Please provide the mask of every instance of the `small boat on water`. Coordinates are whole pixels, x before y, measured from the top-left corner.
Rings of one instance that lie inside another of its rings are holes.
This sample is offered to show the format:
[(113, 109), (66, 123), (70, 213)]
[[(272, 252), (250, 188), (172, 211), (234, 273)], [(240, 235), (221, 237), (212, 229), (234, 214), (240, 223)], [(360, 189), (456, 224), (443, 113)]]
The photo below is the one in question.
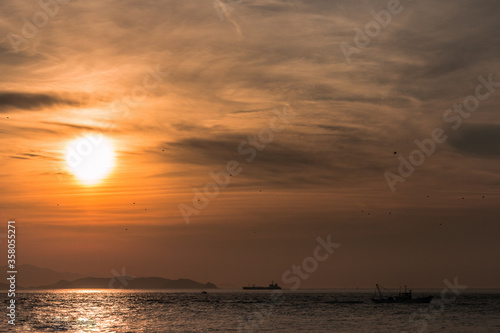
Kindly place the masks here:
[(384, 297), (381, 292), (380, 287), (377, 283), (376, 287), (378, 294), (378, 298), (372, 298), (371, 300), (375, 303), (428, 303), (432, 300), (433, 296), (430, 296), (418, 298), (413, 298), (412, 289), (408, 291), (406, 285), (404, 292), (399, 292), (398, 296)]
[(276, 282), (275, 284), (273, 280), (267, 287), (263, 286), (254, 286), (256, 285), (248, 286), (243, 286), (242, 288), (245, 290), (274, 290), (281, 289), (281, 288)]

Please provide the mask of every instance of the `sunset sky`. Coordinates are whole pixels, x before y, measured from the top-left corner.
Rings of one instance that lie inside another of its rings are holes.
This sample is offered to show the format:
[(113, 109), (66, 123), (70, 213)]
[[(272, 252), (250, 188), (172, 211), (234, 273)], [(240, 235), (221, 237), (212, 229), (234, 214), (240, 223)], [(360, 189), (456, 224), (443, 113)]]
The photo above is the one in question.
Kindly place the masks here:
[[(282, 273), (314, 254), (317, 237), (328, 237), (341, 245), (300, 287), (371, 287), (378, 283), (389, 286), (443, 287), (443, 280), (456, 278), (469, 287), (500, 287), (499, 247), (500, 223), (500, 84), (484, 86), (483, 81), (500, 82), (500, 3), (495, 0), (401, 1), (399, 12), (347, 61), (344, 45), (355, 47), (356, 28), (362, 29), (375, 17), (369, 12), (387, 10), (389, 1), (315, 0), (172, 1), (160, 0), (52, 1), (45, 9), (36, 1), (0, 1), (0, 226), (5, 232), (8, 220), (16, 220), (18, 263), (71, 272), (109, 274), (114, 270), (137, 276), (183, 277), (216, 284), (281, 283)], [(89, 134), (108, 140), (114, 149), (114, 166), (102, 180), (88, 185), (71, 172), (65, 156), (70, 142)], [(435, 128), (441, 128), (448, 137), (404, 182), (397, 182), (392, 192), (385, 173), (397, 174), (401, 160), (408, 160), (420, 141), (431, 138)], [(194, 207), (195, 193), (214, 181), (209, 173), (223, 172), (230, 161), (237, 161), (241, 171), (186, 223), (179, 205)], [(461, 124), (444, 120), (447, 111), (478, 91), (484, 96), (476, 111), (461, 117)], [(267, 144), (258, 143), (253, 161), (249, 152), (241, 153), (259, 133), (273, 133)], [(273, 121), (280, 131), (268, 131)], [(4, 237), (0, 249), (6, 253)]]

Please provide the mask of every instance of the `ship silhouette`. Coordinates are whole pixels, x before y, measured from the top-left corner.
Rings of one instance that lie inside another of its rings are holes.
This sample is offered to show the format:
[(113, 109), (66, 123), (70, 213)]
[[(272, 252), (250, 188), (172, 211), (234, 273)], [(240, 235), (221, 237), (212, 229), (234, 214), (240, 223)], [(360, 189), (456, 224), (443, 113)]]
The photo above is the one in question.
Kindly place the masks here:
[(254, 286), (256, 285), (248, 286), (243, 286), (242, 288), (245, 290), (274, 290), (281, 289), (281, 288), (276, 282), (275, 284), (273, 280), (267, 287), (263, 286)]
[(383, 297), (382, 293), (378, 284), (376, 284), (376, 288), (378, 295), (378, 299), (377, 297), (370, 299), (375, 303), (428, 303), (432, 300), (433, 296), (430, 296), (418, 298), (413, 298), (412, 290), (407, 291), (407, 286), (405, 286), (404, 293), (400, 291), (398, 295), (396, 296)]

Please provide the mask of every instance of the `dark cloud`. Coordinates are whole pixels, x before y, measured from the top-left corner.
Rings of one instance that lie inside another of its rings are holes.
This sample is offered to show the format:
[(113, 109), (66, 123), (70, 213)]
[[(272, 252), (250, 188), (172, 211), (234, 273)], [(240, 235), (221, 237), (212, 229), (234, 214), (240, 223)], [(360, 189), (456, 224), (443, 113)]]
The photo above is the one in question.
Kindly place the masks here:
[(317, 128), (325, 129), (329, 131), (336, 132), (340, 132), (353, 131), (357, 130), (354, 128), (345, 126), (325, 125), (316, 125)]
[(500, 124), (468, 124), (461, 127), (461, 128), (451, 134), (449, 141), (450, 145), (462, 153), (470, 155), (476, 155), (484, 157), (500, 157)]
[(49, 156), (51, 155), (55, 155), (52, 153), (48, 153), (44, 154), (40, 153), (17, 153), (19, 154), (8, 156), (11, 158), (16, 159), (27, 160), (42, 159), (54, 161), (59, 161), (60, 159), (54, 156)]
[[(248, 144), (247, 135), (232, 135), (223, 139), (219, 138), (204, 139), (196, 138), (191, 138), (185, 139), (175, 142), (166, 143), (165, 146), (172, 152), (176, 152), (175, 157), (180, 162), (205, 165), (207, 164), (211, 165), (223, 163), (234, 159), (244, 161), (250, 154), (241, 155), (238, 151), (239, 145), (244, 141), (243, 149), (253, 147)], [(258, 161), (271, 166), (289, 168), (299, 168), (316, 165), (327, 165), (326, 159), (322, 158), (312, 151), (305, 151), (293, 146), (288, 146), (277, 143), (268, 143), (262, 151), (257, 151), (257, 156), (254, 161)]]
[(253, 110), (239, 110), (231, 112), (231, 113), (236, 114), (254, 113), (255, 113), (267, 111), (269, 111), (269, 109), (255, 109)]
[(78, 106), (80, 103), (76, 101), (68, 99), (62, 98), (56, 95), (36, 93), (8, 92), (0, 92), (0, 112), (4, 112), (8, 110), (15, 109), (29, 110), (42, 109), (50, 106), (57, 105), (61, 105)]
[[(232, 134), (218, 137), (202, 138), (188, 138), (162, 144), (158, 149), (149, 152), (157, 154), (165, 161), (169, 163), (179, 163), (206, 169), (201, 174), (211, 171), (223, 170), (227, 162), (231, 160), (237, 160), (245, 171), (237, 178), (246, 180), (238, 186), (249, 186), (261, 183), (290, 188), (307, 186), (311, 185), (322, 186), (327, 184), (340, 183), (355, 177), (360, 179), (368, 175), (375, 176), (382, 172), (381, 166), (368, 162), (363, 154), (348, 152), (338, 154), (334, 145), (330, 144), (322, 144), (312, 148), (309, 144), (286, 144), (282, 142), (274, 141), (266, 145), (262, 151), (255, 150), (256, 154), (252, 161), (246, 161), (251, 155), (247, 152), (241, 155), (238, 151), (239, 145), (244, 141), (243, 149), (247, 149), (252, 147), (248, 142), (249, 135), (241, 134)], [(350, 140), (349, 135), (339, 141), (339, 146), (343, 147), (343, 142)], [(189, 166), (186, 170), (192, 170)], [(357, 139), (361, 143), (363, 140)], [(360, 173), (365, 175), (360, 177)]]
[(45, 124), (59, 126), (82, 131), (103, 132), (107, 133), (110, 132), (115, 132), (118, 130), (111, 125), (107, 122), (103, 122), (101, 126), (91, 126), (72, 124), (68, 123), (54, 122), (48, 122), (44, 121), (43, 124)]

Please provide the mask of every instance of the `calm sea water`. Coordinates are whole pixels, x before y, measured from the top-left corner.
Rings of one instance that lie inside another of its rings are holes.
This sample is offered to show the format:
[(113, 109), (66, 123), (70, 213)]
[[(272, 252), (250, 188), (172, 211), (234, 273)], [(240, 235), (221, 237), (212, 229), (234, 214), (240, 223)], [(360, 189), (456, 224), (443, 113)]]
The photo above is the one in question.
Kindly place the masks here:
[[(373, 304), (370, 300), (374, 292), (349, 290), (307, 291), (284, 291), (280, 294), (272, 294), (268, 291), (235, 291), (217, 290), (203, 294), (199, 291), (104, 291), (84, 292), (80, 291), (28, 292), (17, 294), (16, 326), (7, 325), (6, 309), (4, 305), (0, 328), (2, 332), (219, 332), (306, 332), (500, 332), (500, 291), (466, 291), (451, 303), (441, 306), (438, 302), (433, 308), (428, 304)], [(439, 295), (439, 290), (415, 292), (420, 295)], [(2, 304), (7, 305), (6, 295), (2, 294)]]

